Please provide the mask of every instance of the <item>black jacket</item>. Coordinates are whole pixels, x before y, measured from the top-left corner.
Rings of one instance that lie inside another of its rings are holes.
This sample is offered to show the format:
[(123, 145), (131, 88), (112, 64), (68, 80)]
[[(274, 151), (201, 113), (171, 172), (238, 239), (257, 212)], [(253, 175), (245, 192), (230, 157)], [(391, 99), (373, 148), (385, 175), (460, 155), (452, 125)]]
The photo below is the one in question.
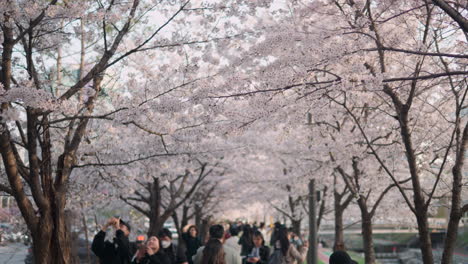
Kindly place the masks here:
[(158, 252), (152, 255), (145, 254), (147, 255), (139, 261), (136, 260), (136, 259), (131, 263), (134, 264), (171, 264), (170, 258), (160, 250)]
[(113, 240), (113, 242), (105, 241), (105, 237), (106, 233), (103, 231), (101, 231), (94, 237), (91, 248), (95, 255), (99, 257), (101, 264), (129, 264), (131, 261), (131, 259), (135, 252), (131, 252), (134, 250), (131, 250), (129, 240), (120, 229), (116, 231), (116, 236)]
[[(267, 246), (263, 246), (259, 248), (260, 260), (255, 264), (267, 264), (270, 256), (270, 248)], [(247, 263), (249, 263), (248, 261)]]
[(163, 248), (161, 247), (162, 252), (163, 252), (169, 257), (171, 264), (180, 264), (186, 262), (188, 262), (184, 245), (181, 243), (177, 246), (175, 246), (172, 242), (171, 245), (167, 248)]
[(187, 259), (190, 264), (193, 264), (192, 256), (196, 255), (198, 248), (199, 248), (203, 245), (202, 244), (199, 238), (195, 238), (191, 236), (187, 233), (184, 233), (182, 237), (185, 243), (186, 255)]

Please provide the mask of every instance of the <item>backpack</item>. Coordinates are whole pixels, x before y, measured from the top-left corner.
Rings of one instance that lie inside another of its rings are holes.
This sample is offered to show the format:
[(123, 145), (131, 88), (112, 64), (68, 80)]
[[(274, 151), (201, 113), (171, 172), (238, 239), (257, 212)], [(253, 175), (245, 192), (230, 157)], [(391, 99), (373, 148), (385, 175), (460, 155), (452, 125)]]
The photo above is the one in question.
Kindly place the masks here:
[(268, 261), (268, 264), (285, 264), (285, 258), (282, 253), (281, 250), (282, 249), (275, 249), (271, 256), (270, 257)]

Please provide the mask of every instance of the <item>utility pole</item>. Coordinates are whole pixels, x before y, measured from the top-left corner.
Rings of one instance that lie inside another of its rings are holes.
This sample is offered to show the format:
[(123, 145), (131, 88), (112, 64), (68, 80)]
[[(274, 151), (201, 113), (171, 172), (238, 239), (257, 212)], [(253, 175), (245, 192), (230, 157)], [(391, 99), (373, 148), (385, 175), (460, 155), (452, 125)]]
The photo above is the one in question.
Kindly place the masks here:
[(311, 179), (309, 183), (309, 247), (307, 259), (307, 264), (318, 264), (317, 257), (317, 226), (316, 205), (317, 199), (316, 195), (315, 186), (315, 179)]

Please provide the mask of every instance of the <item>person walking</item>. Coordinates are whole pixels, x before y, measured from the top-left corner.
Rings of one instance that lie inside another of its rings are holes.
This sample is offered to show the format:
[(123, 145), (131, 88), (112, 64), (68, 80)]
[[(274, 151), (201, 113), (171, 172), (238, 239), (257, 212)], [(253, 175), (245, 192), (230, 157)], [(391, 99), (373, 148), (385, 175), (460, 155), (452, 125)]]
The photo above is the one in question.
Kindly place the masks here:
[(262, 233), (258, 230), (253, 233), (252, 238), (254, 247), (253, 248), (251, 252), (247, 257), (247, 264), (267, 264), (269, 259), (270, 253), (270, 248), (267, 246), (265, 246), (265, 240)]
[(170, 258), (161, 250), (159, 240), (156, 236), (151, 236), (140, 248), (137, 252), (133, 258), (132, 264), (171, 264)]
[[(99, 258), (101, 264), (129, 264), (134, 253), (131, 249), (130, 244), (128, 237), (130, 233), (131, 229), (130, 225), (124, 221), (118, 218), (112, 217), (107, 222), (95, 236), (92, 243), (91, 249), (94, 254)], [(111, 225), (115, 230), (115, 236), (112, 241), (105, 240), (106, 232)]]

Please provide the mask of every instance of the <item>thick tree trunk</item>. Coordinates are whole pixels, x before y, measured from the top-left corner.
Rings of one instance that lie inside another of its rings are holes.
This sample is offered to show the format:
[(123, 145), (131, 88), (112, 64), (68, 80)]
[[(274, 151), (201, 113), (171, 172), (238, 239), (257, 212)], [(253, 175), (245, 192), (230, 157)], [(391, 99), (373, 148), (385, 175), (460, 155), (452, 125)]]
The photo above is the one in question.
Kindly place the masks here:
[(343, 212), (344, 210), (339, 206), (335, 206), (335, 239), (333, 247), (333, 251), (342, 250), (346, 250), (344, 241), (343, 224)]
[(373, 240), (373, 239), (372, 216), (368, 215), (370, 214), (361, 210), (362, 224), (363, 246), (364, 246), (365, 262), (367, 264), (374, 264), (375, 262), (375, 252)]
[(55, 210), (51, 210), (51, 214), (41, 218), (36, 230), (32, 231), (34, 259), (35, 263), (60, 264), (69, 264), (74, 263), (71, 252), (70, 234), (67, 227), (65, 219), (66, 219), (63, 209), (58, 208)]

